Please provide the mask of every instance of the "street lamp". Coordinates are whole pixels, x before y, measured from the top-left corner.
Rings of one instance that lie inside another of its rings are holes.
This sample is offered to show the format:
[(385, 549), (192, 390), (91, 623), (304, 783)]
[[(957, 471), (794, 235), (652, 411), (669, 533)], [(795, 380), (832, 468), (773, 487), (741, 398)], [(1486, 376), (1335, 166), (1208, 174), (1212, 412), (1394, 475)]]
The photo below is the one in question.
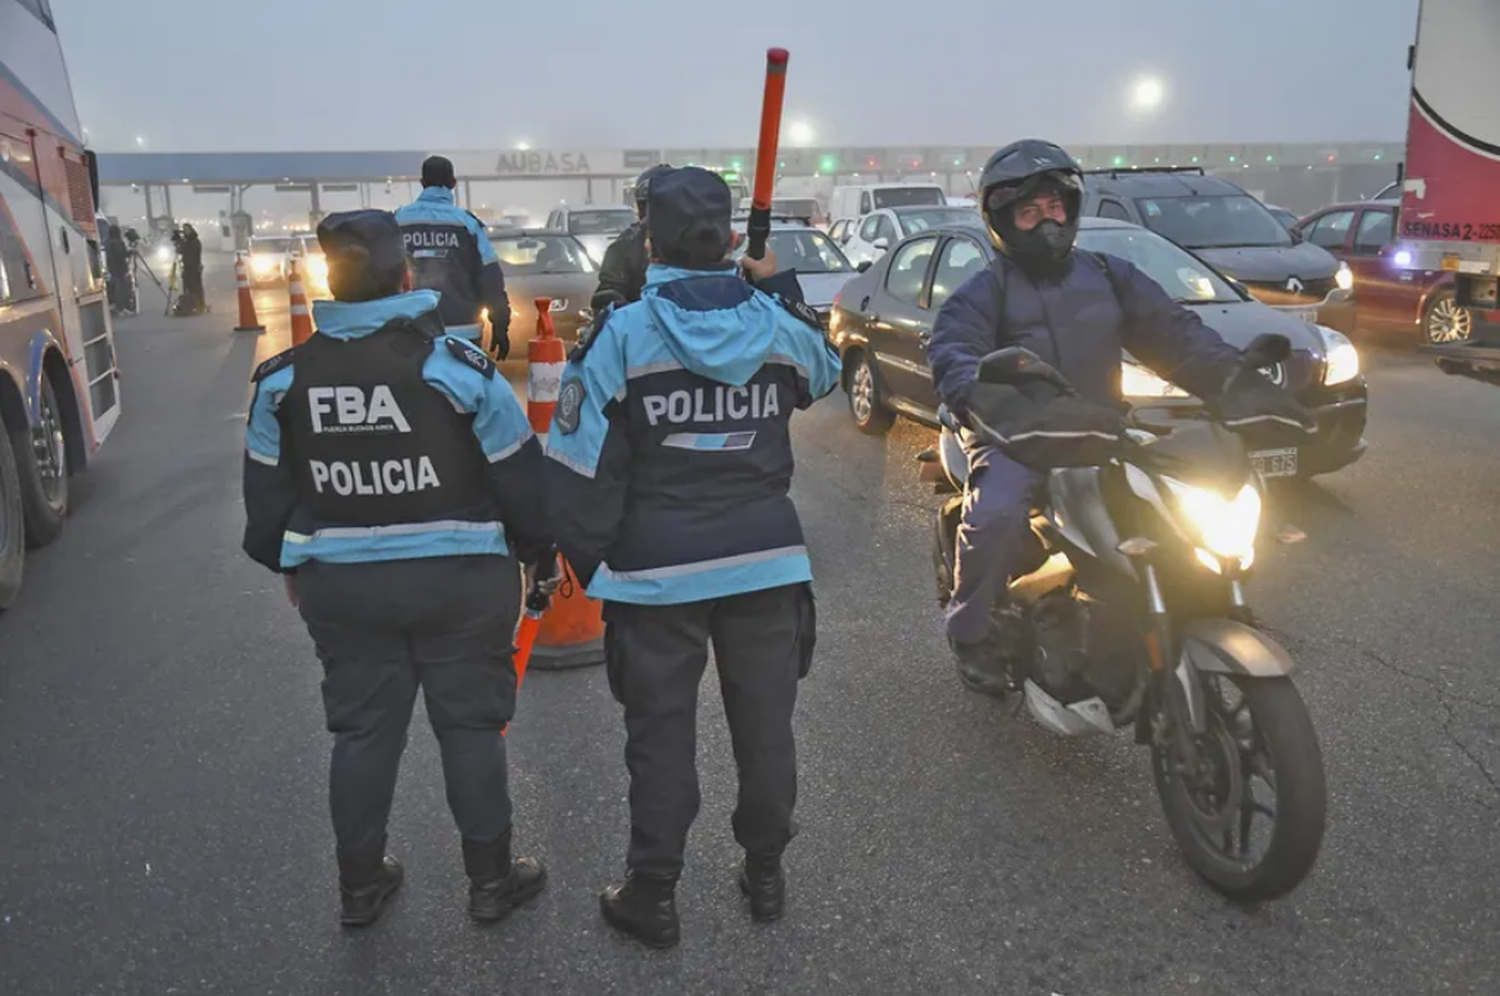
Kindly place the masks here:
[(1138, 78), (1131, 83), (1128, 93), (1129, 106), (1138, 113), (1152, 113), (1161, 106), (1165, 98), (1165, 84), (1158, 76), (1146, 75)]
[(815, 133), (810, 123), (804, 120), (798, 120), (791, 124), (788, 131), (788, 138), (793, 145), (800, 146), (808, 146), (814, 141)]
[(525, 140), (520, 140), (516, 146), (517, 150), (525, 152), (526, 151), (530, 151), (532, 147), (530, 142)]
[(146, 140), (144, 136), (137, 135), (135, 138), (135, 143), (138, 148), (144, 148), (146, 145)]

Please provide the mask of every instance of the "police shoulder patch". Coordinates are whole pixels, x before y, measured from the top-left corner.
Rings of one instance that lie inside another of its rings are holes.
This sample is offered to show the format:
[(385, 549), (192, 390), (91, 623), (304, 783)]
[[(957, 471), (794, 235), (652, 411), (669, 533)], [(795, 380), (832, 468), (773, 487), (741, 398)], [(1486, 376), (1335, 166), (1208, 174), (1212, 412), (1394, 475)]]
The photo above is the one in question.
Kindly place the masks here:
[(564, 383), (560, 392), (554, 415), (554, 420), (559, 430), (564, 434), (571, 434), (577, 431), (581, 422), (581, 410), (586, 397), (586, 389), (581, 378), (573, 378)]
[(487, 378), (493, 375), (496, 371), (494, 363), (478, 348), (453, 337), (448, 337), (445, 341), (448, 349), (453, 356), (482, 375)]
[(788, 311), (815, 330), (822, 331), (821, 323), (817, 312), (804, 302), (790, 300), (780, 295), (776, 295), (776, 300)]
[(292, 347), (267, 359), (257, 366), (252, 375), (252, 381), (257, 383), (293, 362), (296, 347)]

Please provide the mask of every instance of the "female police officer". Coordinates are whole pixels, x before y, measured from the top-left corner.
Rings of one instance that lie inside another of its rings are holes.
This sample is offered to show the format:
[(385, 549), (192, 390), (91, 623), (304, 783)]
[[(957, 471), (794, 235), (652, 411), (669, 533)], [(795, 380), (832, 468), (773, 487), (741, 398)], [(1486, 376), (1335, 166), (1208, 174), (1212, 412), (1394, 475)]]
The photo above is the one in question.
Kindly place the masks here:
[(421, 686), (440, 747), (447, 790), (471, 884), (469, 913), (478, 920), (496, 921), (541, 891), (546, 875), (539, 862), (511, 858), (511, 813), (502, 727), (514, 713), (515, 677), (509, 653), (521, 595), (516, 559), (530, 564), (547, 550), (542, 501), (542, 453), (511, 390), (477, 346), (443, 334), (433, 290), (412, 291), (401, 231), (391, 213), (369, 210), (329, 216), (318, 228), (335, 300), (314, 303), (315, 336), (257, 368), (244, 465), (245, 549), (257, 562), (285, 576), (325, 668), (323, 694), (329, 730), (335, 734), (330, 775), (330, 801), (336, 838), (344, 925), (373, 924), (402, 880), (401, 866), (385, 853), (387, 820), (417, 689)]
[[(805, 306), (784, 305), (743, 280), (725, 259), (731, 245), (731, 193), (722, 179), (705, 169), (685, 168), (657, 177), (650, 184), (646, 217), (652, 260), (641, 301), (615, 309), (567, 368), (549, 441), (549, 500), (558, 542), (594, 596), (605, 601), (607, 667), (612, 691), (625, 708), (631, 824), (627, 879), (600, 896), (606, 921), (654, 947), (670, 947), (680, 939), (674, 896), (688, 831), (700, 803), (694, 760), (697, 691), (712, 643), (739, 773), (739, 798), (732, 824), (747, 857), (740, 880), (757, 920), (780, 917), (784, 891), (780, 857), (793, 832), (796, 773), (792, 718), (798, 683), (810, 664), (815, 634), (810, 567), (795, 506), (788, 495), (793, 466), (788, 420), (837, 385), (839, 360)], [(767, 287), (776, 264), (769, 258), (746, 267)], [(782, 285), (800, 303), (795, 274), (783, 274)]]

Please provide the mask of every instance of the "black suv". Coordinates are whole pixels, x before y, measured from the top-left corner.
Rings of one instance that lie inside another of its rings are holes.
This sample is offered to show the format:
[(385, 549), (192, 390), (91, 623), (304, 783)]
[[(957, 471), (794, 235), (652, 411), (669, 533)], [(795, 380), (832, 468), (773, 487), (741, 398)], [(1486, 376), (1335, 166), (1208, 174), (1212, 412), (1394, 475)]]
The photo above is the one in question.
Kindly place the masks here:
[(1352, 274), (1332, 254), (1288, 231), (1260, 201), (1232, 182), (1205, 174), (1201, 167), (1127, 168), (1086, 172), (1083, 214), (1127, 221), (1152, 229), (1188, 249), (1226, 275), (1240, 283), (1257, 299), (1272, 306), (1306, 309), (1322, 324), (1347, 330), (1352, 324)]

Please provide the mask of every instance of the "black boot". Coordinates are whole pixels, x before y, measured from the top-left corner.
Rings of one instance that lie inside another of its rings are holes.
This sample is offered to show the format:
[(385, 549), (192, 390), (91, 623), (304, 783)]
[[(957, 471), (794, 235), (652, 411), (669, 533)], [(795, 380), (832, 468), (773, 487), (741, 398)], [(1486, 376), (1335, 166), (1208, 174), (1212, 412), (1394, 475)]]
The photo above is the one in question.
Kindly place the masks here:
[(540, 861), (524, 857), (513, 860), (511, 856), (511, 833), (509, 829), (493, 842), (483, 843), (463, 841), (464, 866), (471, 881), (468, 911), (471, 917), (482, 922), (495, 922), (504, 919), (514, 910), (537, 896), (546, 885), (546, 870)]
[(747, 854), (739, 880), (742, 891), (749, 897), (752, 918), (757, 921), (766, 922), (780, 919), (784, 910), (786, 884), (780, 855), (755, 855)]
[(950, 638), (949, 643), (955, 658), (955, 663), (960, 680), (969, 690), (997, 698), (1005, 698), (1009, 691), (1010, 681), (995, 636), (991, 636), (977, 643), (963, 643)]
[(339, 855), (340, 887), (342, 905), (341, 922), (344, 926), (359, 927), (371, 925), (378, 920), (403, 880), (403, 868), (394, 857), (383, 855), (383, 844), (373, 857), (352, 858)]
[(652, 947), (663, 949), (675, 946), (680, 941), (680, 923), (675, 904), (676, 876), (659, 876), (630, 872), (624, 882), (608, 887), (599, 895), (602, 917), (613, 927)]

